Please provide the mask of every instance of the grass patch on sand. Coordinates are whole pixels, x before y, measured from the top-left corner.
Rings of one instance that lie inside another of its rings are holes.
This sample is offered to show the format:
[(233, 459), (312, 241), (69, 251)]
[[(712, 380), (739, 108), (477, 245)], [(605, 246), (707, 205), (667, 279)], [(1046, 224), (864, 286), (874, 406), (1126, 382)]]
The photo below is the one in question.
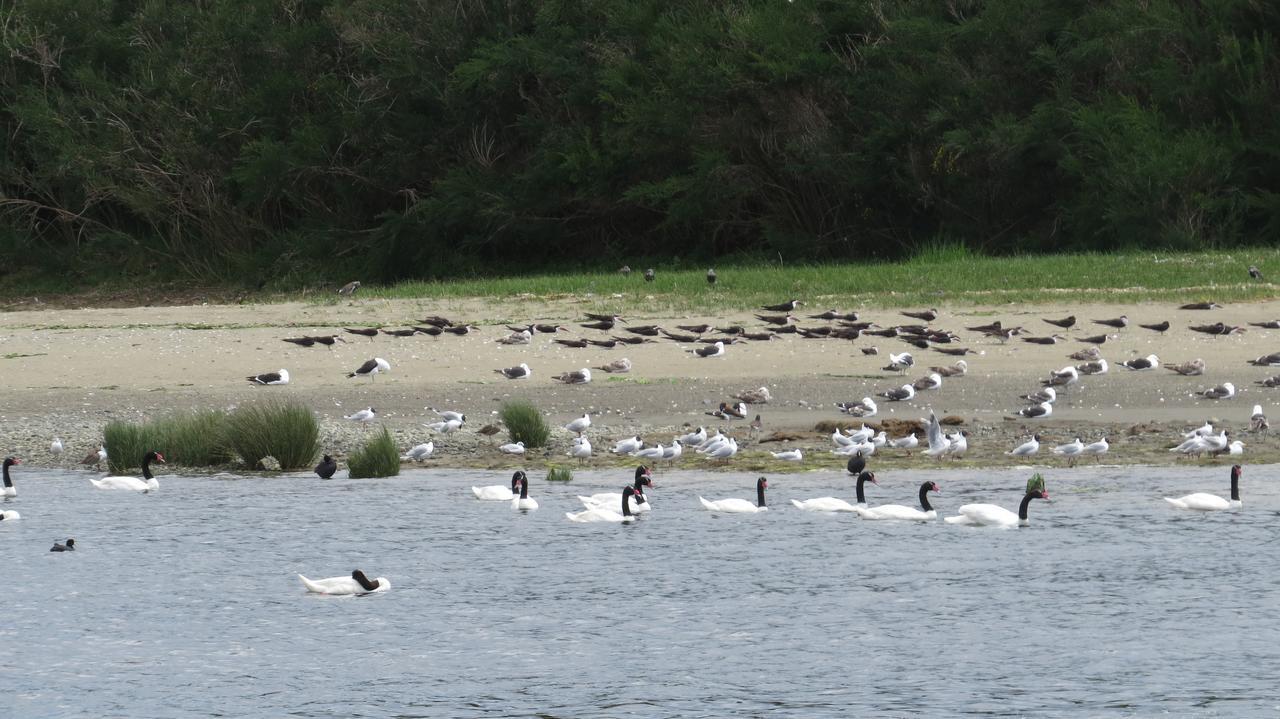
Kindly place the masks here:
[(511, 442), (523, 442), (525, 447), (530, 449), (544, 447), (548, 442), (550, 435), (550, 429), (541, 412), (532, 403), (522, 400), (514, 400), (505, 403), (501, 408), (500, 415), (503, 423), (507, 426)]
[(232, 456), (224, 441), (224, 431), (227, 419), (226, 413), (214, 410), (201, 410), (170, 415), (142, 423), (111, 421), (104, 429), (104, 440), (108, 450), (108, 468), (113, 473), (126, 473), (140, 467), (143, 456), (150, 451), (157, 451), (164, 455), (166, 463), (186, 467), (208, 467), (224, 465), (229, 462)]
[(263, 458), (270, 456), (278, 461), (282, 470), (297, 470), (309, 468), (320, 452), (319, 425), (312, 410), (301, 403), (274, 400), (238, 408), (228, 416), (223, 434), (227, 447), (242, 459), (246, 466), (257, 468)]
[(349, 478), (371, 478), (397, 476), (400, 471), (400, 457), (393, 438), (388, 430), (384, 427), (348, 457)]

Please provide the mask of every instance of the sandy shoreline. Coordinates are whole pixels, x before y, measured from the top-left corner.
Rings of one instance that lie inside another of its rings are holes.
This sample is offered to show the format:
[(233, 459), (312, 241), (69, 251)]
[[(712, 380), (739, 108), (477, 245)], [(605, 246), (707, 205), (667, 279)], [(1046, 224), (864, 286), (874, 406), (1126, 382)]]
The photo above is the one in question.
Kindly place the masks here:
[[(819, 422), (846, 420), (831, 404), (887, 390), (925, 375), (928, 365), (949, 365), (957, 358), (909, 347), (897, 339), (865, 336), (857, 341), (804, 339), (792, 334), (775, 341), (731, 345), (723, 358), (701, 360), (670, 340), (613, 349), (571, 349), (552, 343), (553, 336), (604, 338), (606, 333), (577, 327), (579, 317), (602, 306), (592, 298), (520, 299), (507, 303), (480, 301), (361, 300), (340, 304), (209, 305), (149, 308), (65, 309), (0, 313), (0, 447), (38, 465), (71, 466), (100, 440), (102, 426), (111, 419), (135, 420), (181, 409), (233, 407), (267, 395), (300, 399), (320, 415), (326, 447), (343, 456), (370, 430), (341, 417), (372, 405), (403, 447), (434, 438), (438, 465), (501, 467), (562, 461), (572, 435), (558, 430), (548, 452), (520, 461), (500, 454), (475, 433), (508, 398), (529, 398), (558, 426), (587, 411), (595, 424), (590, 434), (599, 456), (619, 437), (641, 432), (649, 441), (666, 443), (684, 426), (730, 427), (705, 413), (736, 392), (767, 385), (775, 400), (750, 409), (762, 415), (764, 438), (777, 431), (798, 435), (791, 443), (751, 443), (731, 465), (735, 469), (810, 469), (842, 466), (815, 427)], [(1082, 436), (1087, 442), (1107, 433), (1114, 447), (1108, 462), (1167, 463), (1178, 431), (1213, 418), (1245, 442), (1247, 462), (1280, 461), (1280, 443), (1263, 434), (1245, 434), (1254, 403), (1267, 407), (1276, 391), (1255, 384), (1280, 369), (1249, 366), (1247, 360), (1280, 350), (1280, 331), (1250, 327), (1246, 334), (1218, 337), (1188, 331), (1188, 324), (1261, 322), (1280, 318), (1280, 301), (1203, 311), (1178, 310), (1165, 305), (1059, 305), (943, 308), (933, 326), (956, 331), (977, 354), (968, 356), (970, 372), (908, 402), (882, 402), (879, 418), (919, 419), (931, 407), (940, 415), (961, 416), (972, 435), (967, 465), (1012, 464), (1003, 454), (1031, 431), (1040, 431), (1045, 448), (1034, 464), (1061, 464), (1046, 448)], [(1169, 371), (1133, 372), (1115, 366), (1108, 375), (1084, 378), (1060, 399), (1051, 418), (1037, 421), (1009, 419), (1024, 403), (1017, 397), (1036, 388), (1049, 371), (1075, 363), (1065, 355), (1088, 346), (1076, 340), (1106, 329), (1088, 321), (1122, 315), (1134, 322), (1101, 347), (1111, 364), (1155, 352), (1165, 364), (1203, 358), (1208, 367), (1201, 377), (1183, 377)], [(473, 322), (482, 328), (468, 336), (351, 338), (333, 348), (301, 348), (281, 341), (282, 337), (340, 332), (343, 326), (405, 327), (432, 313)], [(1080, 317), (1064, 343), (1049, 346), (985, 338), (964, 328), (999, 320), (1041, 337), (1056, 329), (1039, 318)], [(529, 347), (497, 344), (507, 321), (565, 323), (572, 332), (536, 336)], [(550, 376), (626, 356), (635, 368), (627, 375), (597, 375), (589, 385), (564, 386)], [(420, 425), (434, 419), (428, 406), (464, 410), (470, 419), (465, 432), (441, 438)], [(761, 324), (747, 311), (717, 317), (630, 317), (632, 324)], [(375, 355), (389, 360), (394, 371), (373, 381), (344, 375)], [(243, 377), (284, 367), (294, 376), (286, 387), (253, 387)], [(883, 370), (888, 352), (912, 351), (918, 366), (903, 377)], [(777, 465), (761, 452), (796, 446), (807, 451), (803, 465)], [(1192, 393), (1226, 381), (1235, 383), (1240, 396), (1222, 401), (1198, 399)], [(529, 380), (507, 381), (493, 369), (527, 362), (535, 373)], [(916, 322), (889, 310), (871, 310), (862, 318), (885, 325)], [(887, 453), (877, 461), (905, 467), (928, 461), (924, 457)], [(69, 449), (60, 459), (48, 455), (48, 443), (56, 433)], [(1173, 327), (1162, 335), (1135, 326), (1168, 319)], [(803, 318), (827, 308), (804, 307), (802, 327), (828, 324)], [(731, 427), (740, 441), (748, 439), (744, 422)], [(864, 356), (860, 347), (879, 346), (880, 356)], [(707, 464), (699, 458), (684, 459), (691, 467)]]

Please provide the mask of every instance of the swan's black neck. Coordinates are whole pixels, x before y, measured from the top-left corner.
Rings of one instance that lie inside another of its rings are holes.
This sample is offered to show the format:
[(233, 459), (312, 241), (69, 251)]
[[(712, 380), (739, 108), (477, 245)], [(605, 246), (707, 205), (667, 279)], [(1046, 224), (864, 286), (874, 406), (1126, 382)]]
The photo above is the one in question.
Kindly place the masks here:
[(633, 515), (630, 508), (630, 498), (634, 495), (635, 491), (632, 487), (626, 487), (622, 494), (622, 513), (624, 517)]
[(11, 462), (6, 460), (3, 465), (3, 486), (7, 488), (14, 487), (10, 476), (10, 470)]
[[(1231, 500), (1238, 502), (1240, 501), (1239, 488), (1239, 480), (1241, 473), (1240, 467), (1237, 465), (1232, 467), (1231, 476)], [(5, 478), (6, 480), (6, 485), (8, 485), (7, 466)]]
[(922, 507), (923, 511), (928, 512), (933, 510), (930, 504), (927, 496), (928, 492), (932, 490), (933, 484), (932, 482), (927, 482), (921, 485), (919, 492), (919, 500)]
[(766, 506), (765, 492), (767, 481), (763, 477), (757, 480), (757, 506), (762, 508)]
[(144, 479), (151, 480), (153, 476), (150, 470), (150, 464), (152, 460), (152, 455), (148, 454), (144, 459), (142, 463), (142, 472)]
[(856, 497), (857, 503), (862, 504), (866, 503), (864, 491), (864, 483), (873, 477), (872, 473), (863, 471), (858, 477), (856, 485)]
[(1039, 498), (1039, 494), (1029, 493), (1024, 496), (1021, 502), (1018, 513), (1019, 519), (1024, 521), (1028, 519), (1028, 509), (1030, 502), (1034, 499)]
[(528, 485), (527, 478), (522, 478), (520, 481), (520, 499), (528, 499)]
[(354, 570), (351, 577), (356, 580), (360, 585), (361, 587), (367, 591), (373, 591), (379, 587), (380, 583), (376, 580), (369, 580), (363, 572), (359, 570)]

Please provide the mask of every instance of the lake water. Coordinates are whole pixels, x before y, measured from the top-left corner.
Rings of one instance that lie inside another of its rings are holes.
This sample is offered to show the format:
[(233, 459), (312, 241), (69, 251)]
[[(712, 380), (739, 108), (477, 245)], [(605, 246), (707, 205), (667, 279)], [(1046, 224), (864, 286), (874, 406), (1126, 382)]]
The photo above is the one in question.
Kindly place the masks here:
[[(768, 514), (717, 516), (700, 509), (696, 496), (754, 498), (754, 476), (657, 471), (652, 513), (632, 525), (570, 523), (563, 512), (579, 509), (573, 495), (621, 488), (631, 476), (628, 471), (581, 472), (571, 485), (549, 485), (535, 471), (530, 489), (543, 508), (527, 514), (471, 498), (470, 485), (508, 482), (504, 473), (428, 469), (382, 481), (160, 476), (161, 491), (146, 495), (92, 489), (85, 473), (37, 471), (23, 466), (13, 472), (21, 496), (2, 504), (24, 518), (0, 523), (5, 589), (0, 619), (0, 717), (556, 717), (1143, 716), (1277, 716), (1280, 706), (1275, 670), (1280, 666), (1280, 496), (1275, 467), (1245, 467), (1243, 511), (1203, 515), (1174, 511), (1159, 499), (1163, 494), (1228, 493), (1228, 467), (1090, 468), (1046, 471), (1052, 502), (1033, 502), (1030, 527), (1015, 530), (878, 522), (796, 511), (787, 500), (835, 494), (852, 500), (852, 480), (834, 472), (772, 477)], [(1016, 510), (1028, 470), (885, 471), (868, 490), (869, 503), (914, 503), (919, 482), (933, 478), (943, 489), (933, 502), (943, 515), (966, 501), (992, 501)], [(295, 574), (338, 576), (357, 568), (392, 581), (390, 592), (363, 597), (324, 597), (305, 593)], [(47, 548), (72, 535), (80, 551), (54, 555)]]

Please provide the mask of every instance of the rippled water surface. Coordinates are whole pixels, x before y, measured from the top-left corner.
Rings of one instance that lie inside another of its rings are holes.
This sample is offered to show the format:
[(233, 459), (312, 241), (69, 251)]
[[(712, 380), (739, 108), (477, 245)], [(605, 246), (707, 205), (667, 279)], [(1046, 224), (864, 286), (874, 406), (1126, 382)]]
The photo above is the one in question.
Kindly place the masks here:
[[(0, 717), (414, 716), (695, 717), (759, 716), (1275, 716), (1280, 708), (1275, 672), (1280, 663), (1279, 467), (1246, 467), (1243, 511), (1196, 516), (1171, 510), (1159, 496), (1197, 491), (1227, 494), (1227, 467), (1111, 468), (1048, 471), (1052, 503), (1033, 503), (1030, 528), (1009, 530), (878, 522), (796, 511), (787, 500), (835, 494), (852, 499), (851, 479), (833, 472), (774, 477), (769, 494), (772, 512), (720, 517), (701, 510), (696, 495), (752, 497), (754, 476), (658, 472), (652, 512), (634, 525), (574, 524), (564, 519), (577, 494), (620, 488), (630, 472), (580, 473), (571, 485), (549, 485), (536, 471), (531, 489), (543, 508), (527, 514), (471, 498), (470, 485), (504, 483), (503, 474), (426, 469), (383, 481), (161, 476), (161, 491), (146, 495), (93, 489), (86, 474), (14, 470), (20, 496), (2, 504), (24, 518), (0, 523), (5, 588), (0, 613)], [(994, 501), (1015, 510), (1028, 471), (883, 472), (868, 500), (913, 504), (920, 481), (933, 478), (943, 486), (934, 503), (943, 514), (966, 501)], [(295, 575), (341, 576), (357, 567), (392, 581), (390, 592), (356, 599), (307, 595)], [(70, 535), (81, 550), (53, 555), (47, 548)]]

